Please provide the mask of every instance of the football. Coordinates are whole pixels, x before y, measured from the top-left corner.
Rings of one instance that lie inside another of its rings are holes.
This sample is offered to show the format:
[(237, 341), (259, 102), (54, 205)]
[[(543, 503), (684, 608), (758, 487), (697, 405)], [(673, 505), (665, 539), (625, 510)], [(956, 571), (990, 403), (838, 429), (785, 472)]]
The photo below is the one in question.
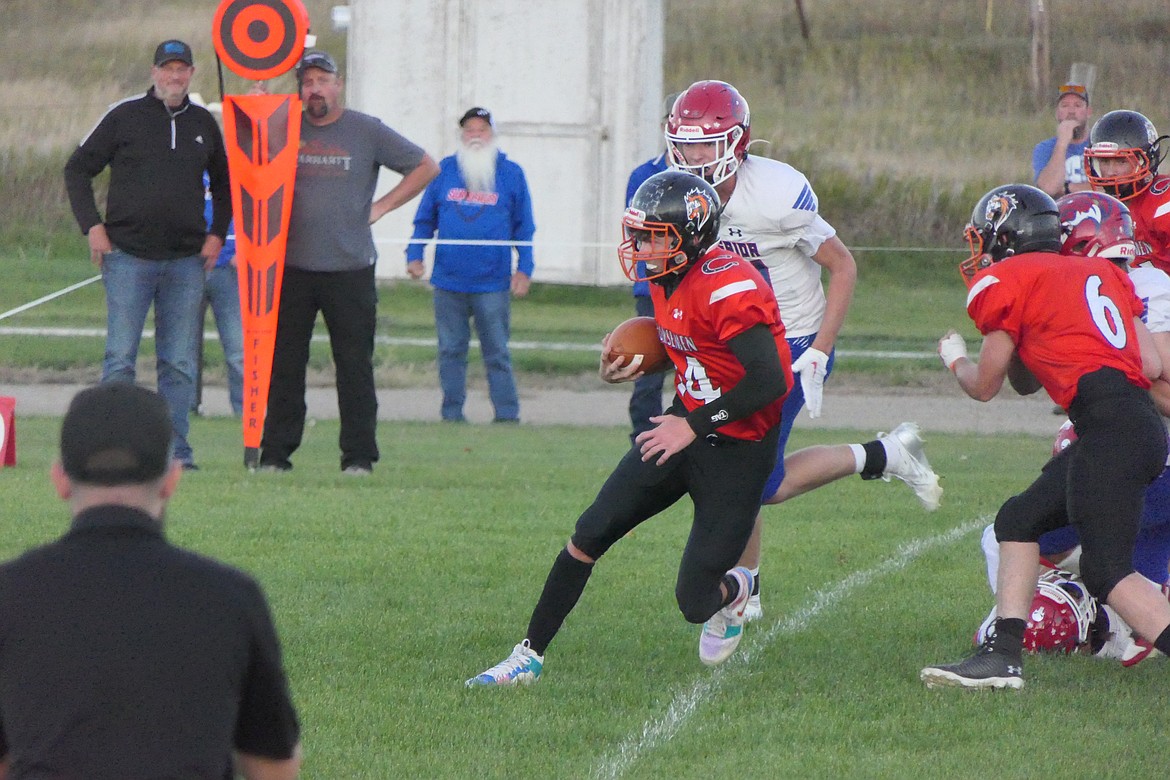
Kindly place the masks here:
[(636, 356), (641, 355), (643, 359), (640, 370), (646, 373), (656, 373), (664, 370), (672, 365), (665, 348), (658, 337), (655, 320), (651, 317), (634, 317), (619, 324), (613, 331), (609, 340), (609, 347), (612, 354), (626, 358), (625, 366)]

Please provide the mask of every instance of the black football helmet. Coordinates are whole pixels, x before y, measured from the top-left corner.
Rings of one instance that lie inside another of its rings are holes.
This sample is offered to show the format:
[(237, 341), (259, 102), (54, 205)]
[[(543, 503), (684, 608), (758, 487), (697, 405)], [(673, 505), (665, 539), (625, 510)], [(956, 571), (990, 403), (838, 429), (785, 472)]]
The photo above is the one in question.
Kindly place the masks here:
[(1021, 184), (1010, 184), (996, 187), (983, 196), (974, 208), (970, 222), (964, 232), (972, 255), (960, 264), (960, 271), (968, 284), (977, 272), (1011, 256), (1027, 252), (1046, 251), (1059, 252), (1062, 241), (1060, 217), (1055, 201), (1048, 194), (1033, 186)]
[(722, 206), (713, 186), (694, 174), (672, 170), (667, 170), (651, 176), (636, 191), (622, 219), (623, 240), (618, 249), (619, 260), (627, 277), (633, 281), (646, 281), (660, 279), (671, 273), (683, 274), (717, 240)]
[[(1089, 137), (1089, 144), (1083, 153), (1086, 175), (1094, 188), (1125, 201), (1133, 198), (1145, 191), (1153, 181), (1165, 152), (1161, 150), (1161, 142), (1168, 136), (1159, 136), (1153, 124), (1142, 114), (1129, 110), (1115, 110), (1104, 115), (1093, 125)], [(1105, 172), (1104, 160), (1122, 160), (1128, 162), (1128, 170), (1123, 172), (1113, 171)]]

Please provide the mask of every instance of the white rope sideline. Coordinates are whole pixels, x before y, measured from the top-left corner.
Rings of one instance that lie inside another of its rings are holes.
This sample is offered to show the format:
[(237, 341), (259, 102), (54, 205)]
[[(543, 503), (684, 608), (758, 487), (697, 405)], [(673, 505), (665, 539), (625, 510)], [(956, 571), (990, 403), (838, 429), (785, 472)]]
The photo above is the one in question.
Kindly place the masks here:
[[(463, 246), (524, 246), (537, 248), (546, 247), (553, 247), (557, 248), (574, 247), (592, 249), (608, 249), (617, 250), (618, 242), (546, 241), (533, 241), (495, 240), (477, 239), (419, 239), (399, 237), (375, 238), (375, 244), (395, 246), (413, 244)], [(889, 252), (912, 253), (951, 253), (966, 252), (969, 250), (950, 247), (898, 247), (876, 246), (849, 246), (850, 252)]]
[(102, 278), (100, 274), (37, 299), (0, 314), (0, 321), (72, 292), (95, 282)]
[(967, 522), (939, 535), (910, 541), (900, 546), (894, 555), (870, 569), (852, 573), (843, 579), (816, 592), (808, 603), (770, 626), (759, 640), (753, 642), (711, 673), (704, 675), (689, 688), (676, 694), (663, 715), (644, 724), (640, 733), (627, 739), (598, 762), (591, 776), (607, 780), (618, 780), (644, 754), (668, 742), (679, 733), (702, 704), (721, 689), (728, 678), (747, 674), (746, 668), (780, 636), (796, 634), (808, 628), (813, 619), (833, 608), (853, 592), (879, 578), (901, 570), (918, 557), (933, 549), (949, 545), (976, 529), (984, 527), (993, 518), (989, 515)]

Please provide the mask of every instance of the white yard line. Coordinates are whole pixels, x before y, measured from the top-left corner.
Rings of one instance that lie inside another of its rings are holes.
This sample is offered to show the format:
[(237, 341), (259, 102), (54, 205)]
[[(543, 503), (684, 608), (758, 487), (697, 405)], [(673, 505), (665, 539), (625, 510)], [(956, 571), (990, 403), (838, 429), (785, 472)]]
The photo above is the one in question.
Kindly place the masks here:
[(871, 569), (856, 572), (814, 593), (809, 602), (775, 623), (725, 663), (684, 690), (679, 691), (661, 716), (645, 723), (639, 733), (628, 738), (614, 750), (602, 757), (592, 772), (592, 777), (608, 780), (622, 777), (631, 766), (647, 753), (667, 743), (685, 727), (702, 703), (717, 695), (728, 679), (742, 675), (761, 653), (779, 637), (797, 634), (807, 629), (813, 620), (845, 600), (850, 594), (880, 578), (900, 571), (925, 552), (951, 544), (991, 521), (989, 515), (965, 523), (942, 534), (909, 542), (899, 547), (895, 554)]

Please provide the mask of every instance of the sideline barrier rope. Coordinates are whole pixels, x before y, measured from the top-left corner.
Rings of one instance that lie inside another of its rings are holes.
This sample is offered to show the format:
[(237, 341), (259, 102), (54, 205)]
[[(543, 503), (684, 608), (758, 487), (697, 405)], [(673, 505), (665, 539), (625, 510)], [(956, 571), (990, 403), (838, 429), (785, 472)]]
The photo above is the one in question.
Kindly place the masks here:
[(102, 278), (100, 274), (40, 298), (17, 307), (6, 312), (0, 313), (0, 321), (55, 299), (100, 280)]

